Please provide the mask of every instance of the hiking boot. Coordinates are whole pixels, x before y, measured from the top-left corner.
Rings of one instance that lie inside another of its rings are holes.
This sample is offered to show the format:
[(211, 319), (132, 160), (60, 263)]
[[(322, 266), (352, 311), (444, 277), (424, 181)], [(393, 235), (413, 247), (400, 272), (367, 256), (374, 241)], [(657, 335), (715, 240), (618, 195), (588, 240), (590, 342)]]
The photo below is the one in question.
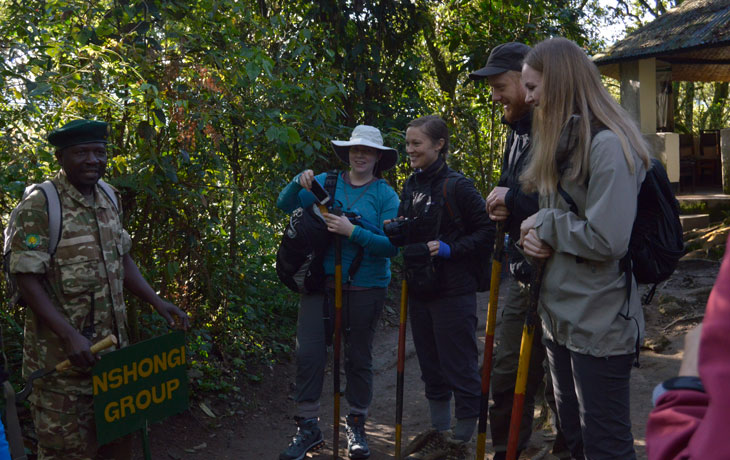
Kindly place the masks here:
[(441, 458), (446, 454), (447, 441), (445, 435), (441, 432), (433, 429), (422, 433), (415, 437), (409, 444), (403, 452), (403, 456), (405, 460), (435, 460)]
[(368, 446), (367, 439), (364, 428), (365, 419), (363, 415), (351, 414), (346, 416), (346, 433), (348, 449), (348, 455), (351, 460), (360, 459), (367, 459), (370, 455), (370, 451)]
[(446, 454), (441, 457), (437, 457), (441, 460), (467, 460), (467, 458), (471, 459), (472, 458), (468, 444), (468, 442), (451, 438), (446, 440)]
[(279, 460), (302, 460), (306, 455), (308, 451), (322, 447), (324, 444), (322, 433), (317, 423), (318, 419), (316, 418), (305, 419), (300, 417), (294, 417), (297, 427), (297, 431), (287, 449), (280, 453)]

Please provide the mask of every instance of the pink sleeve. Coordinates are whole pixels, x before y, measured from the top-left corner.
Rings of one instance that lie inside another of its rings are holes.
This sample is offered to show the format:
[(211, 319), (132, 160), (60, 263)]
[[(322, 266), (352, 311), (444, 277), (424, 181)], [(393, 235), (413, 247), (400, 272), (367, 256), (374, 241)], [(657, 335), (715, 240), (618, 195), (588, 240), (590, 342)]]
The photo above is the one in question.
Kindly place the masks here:
[(658, 399), (657, 405), (649, 417), (646, 436), (648, 460), (692, 459), (713, 460), (730, 459), (730, 250), (726, 247), (723, 263), (708, 302), (701, 337), (699, 355), (699, 374), (705, 388), (705, 394), (689, 390), (668, 391)]

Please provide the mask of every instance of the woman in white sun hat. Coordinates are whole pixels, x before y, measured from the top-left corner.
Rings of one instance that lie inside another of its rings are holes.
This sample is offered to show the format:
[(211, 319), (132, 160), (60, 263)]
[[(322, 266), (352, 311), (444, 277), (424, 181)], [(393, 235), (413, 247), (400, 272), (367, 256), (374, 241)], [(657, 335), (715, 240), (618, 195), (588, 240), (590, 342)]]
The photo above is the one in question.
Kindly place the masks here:
[[(373, 395), (372, 344), (375, 329), (381, 314), (390, 278), (390, 257), (397, 255), (397, 250), (381, 232), (383, 221), (396, 217), (399, 201), (397, 194), (381, 176), (382, 172), (391, 168), (397, 163), (397, 150), (384, 146), (381, 132), (373, 126), (358, 125), (353, 130), (349, 141), (331, 140), (336, 155), (349, 166), (348, 171), (338, 172), (333, 201), (346, 215), (326, 214), (325, 218), (329, 232), (342, 236), (343, 303), (342, 328), (345, 345), (346, 398), (349, 406), (346, 425), (349, 459), (368, 458), (370, 454), (364, 429), (364, 424)], [(324, 293), (301, 294), (297, 328), (297, 369), (295, 399), (297, 403), (297, 431), (288, 447), (280, 455), (279, 460), (297, 460), (303, 458), (308, 451), (322, 444), (322, 434), (317, 424), (326, 362), (326, 335), (323, 317), (323, 305), (332, 312), (334, 295), (334, 247), (330, 246), (325, 254), (324, 268), (329, 280)], [(311, 189), (314, 180), (324, 187), (328, 174), (324, 173), (315, 176), (312, 170), (305, 170), (296, 176), (280, 193), (276, 205), (288, 213), (299, 207), (311, 205), (315, 199)], [(359, 269), (349, 277), (350, 268), (358, 253), (362, 254)], [(348, 216), (358, 216), (362, 225), (354, 225)]]

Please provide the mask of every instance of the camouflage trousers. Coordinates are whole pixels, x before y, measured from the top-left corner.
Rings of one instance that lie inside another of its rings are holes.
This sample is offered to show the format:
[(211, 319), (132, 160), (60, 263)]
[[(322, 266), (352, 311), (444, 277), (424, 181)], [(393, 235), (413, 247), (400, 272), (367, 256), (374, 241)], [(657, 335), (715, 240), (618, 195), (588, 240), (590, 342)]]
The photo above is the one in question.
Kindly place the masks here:
[(34, 390), (31, 399), (31, 409), (38, 442), (38, 460), (131, 460), (131, 436), (127, 435), (103, 446), (98, 445), (96, 439), (96, 431), (93, 408), (93, 399), (91, 395), (76, 395), (40, 390)]

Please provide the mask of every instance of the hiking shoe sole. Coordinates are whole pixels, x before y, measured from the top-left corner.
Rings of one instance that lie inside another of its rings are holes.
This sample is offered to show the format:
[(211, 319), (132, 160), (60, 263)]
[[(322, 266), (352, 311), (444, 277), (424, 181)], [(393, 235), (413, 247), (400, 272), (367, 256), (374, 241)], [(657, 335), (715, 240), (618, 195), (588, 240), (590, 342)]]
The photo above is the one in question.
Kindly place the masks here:
[(369, 458), (371, 455), (370, 451), (369, 453), (356, 453), (348, 454), (348, 457), (352, 460), (361, 460)]
[(282, 457), (280, 454), (279, 460), (302, 460), (306, 457), (308, 452), (315, 451), (319, 450), (325, 446), (325, 443), (323, 439), (320, 439), (305, 449), (305, 450), (299, 457), (292, 458)]

